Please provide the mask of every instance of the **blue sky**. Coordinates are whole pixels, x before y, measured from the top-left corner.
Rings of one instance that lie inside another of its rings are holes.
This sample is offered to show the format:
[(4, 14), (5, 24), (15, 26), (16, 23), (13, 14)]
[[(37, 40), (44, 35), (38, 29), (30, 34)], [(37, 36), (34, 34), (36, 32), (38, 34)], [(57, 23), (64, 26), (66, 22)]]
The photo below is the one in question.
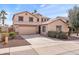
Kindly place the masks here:
[(39, 13), (45, 15), (43, 16), (47, 16), (51, 18), (54, 18), (58, 16), (67, 16), (68, 14), (68, 10), (72, 8), (74, 5), (75, 4), (0, 4), (0, 11), (4, 9), (8, 14), (7, 17), (6, 24), (7, 24), (11, 25), (12, 23), (12, 17), (14, 13), (19, 12), (26, 11), (33, 12), (33, 10), (37, 10), (38, 12)]

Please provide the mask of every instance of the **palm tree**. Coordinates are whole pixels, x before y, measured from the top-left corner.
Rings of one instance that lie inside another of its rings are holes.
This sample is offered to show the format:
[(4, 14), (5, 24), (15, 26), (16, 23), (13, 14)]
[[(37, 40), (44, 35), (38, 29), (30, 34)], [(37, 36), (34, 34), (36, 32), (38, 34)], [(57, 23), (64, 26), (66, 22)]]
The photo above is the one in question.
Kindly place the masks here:
[(1, 17), (1, 12), (0, 15)]
[(1, 21), (1, 12), (0, 14), (0, 23)]
[(5, 15), (7, 15), (7, 14), (3, 9), (1, 12), (2, 18), (1, 16), (3, 26), (4, 24), (5, 19), (7, 19)]
[(5, 15), (7, 15), (7, 13), (3, 10), (2, 9), (1, 14), (2, 23), (4, 26), (5, 19), (7, 19)]
[(34, 10), (34, 13), (37, 13), (37, 10)]

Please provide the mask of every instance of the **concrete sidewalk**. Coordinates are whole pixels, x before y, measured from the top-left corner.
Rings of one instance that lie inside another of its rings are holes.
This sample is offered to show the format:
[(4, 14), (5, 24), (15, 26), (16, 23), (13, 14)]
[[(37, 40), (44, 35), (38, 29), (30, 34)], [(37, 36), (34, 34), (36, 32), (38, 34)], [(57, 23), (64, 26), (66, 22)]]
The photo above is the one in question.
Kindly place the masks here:
[[(63, 54), (73, 54), (74, 55), (74, 54), (79, 54), (79, 45), (78, 44), (73, 44), (73, 43), (63, 43), (63, 44), (60, 43), (60, 44), (52, 44), (51, 43), (47, 45), (46, 43), (45, 45), (31, 45), (31, 46), (27, 46), (25, 49), (24, 47), (20, 47), (20, 48), (13, 48), (13, 49), (11, 49), (10, 53), (11, 55), (63, 55)], [(20, 48), (22, 48), (20, 49)], [(24, 49), (23, 49), (24, 48)], [(20, 50), (19, 49), (20, 49)], [(21, 50), (22, 49), (22, 50)]]

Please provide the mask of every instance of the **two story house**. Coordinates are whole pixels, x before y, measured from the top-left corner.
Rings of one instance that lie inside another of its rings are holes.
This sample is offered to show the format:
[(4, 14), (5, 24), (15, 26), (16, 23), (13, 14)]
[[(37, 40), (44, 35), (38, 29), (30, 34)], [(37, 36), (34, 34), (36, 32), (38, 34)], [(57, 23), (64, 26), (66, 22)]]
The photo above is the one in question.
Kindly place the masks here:
[(16, 33), (17, 32), (20, 34), (34, 34), (39, 33), (40, 35), (41, 29), (40, 31), (41, 26), (39, 26), (43, 23), (41, 22), (45, 22), (49, 20), (49, 18), (41, 15), (37, 13), (32, 13), (25, 11), (23, 12), (21, 12), (14, 14), (13, 19), (13, 27)]
[(14, 14), (13, 19), (13, 27), (16, 33), (17, 31), (18, 33), (23, 35), (24, 34), (42, 34), (47, 35), (48, 31), (55, 31), (60, 30), (64, 32), (68, 32), (68, 24), (66, 23), (66, 19), (62, 17), (58, 17), (54, 19), (51, 19), (38, 13), (33, 13), (25, 11), (23, 12), (21, 12)]

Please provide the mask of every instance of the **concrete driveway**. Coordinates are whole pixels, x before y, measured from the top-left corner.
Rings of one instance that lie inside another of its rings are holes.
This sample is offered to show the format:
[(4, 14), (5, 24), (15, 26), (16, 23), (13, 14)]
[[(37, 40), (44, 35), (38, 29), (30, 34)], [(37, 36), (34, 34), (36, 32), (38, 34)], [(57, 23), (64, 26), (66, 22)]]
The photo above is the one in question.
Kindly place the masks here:
[(63, 54), (69, 55), (74, 54), (72, 55), (77, 54), (79, 54), (79, 42), (77, 41), (63, 41), (56, 39), (52, 38), (54, 39), (46, 37), (39, 35), (22, 35), (23, 39), (24, 37), (26, 41), (27, 40), (29, 43), (33, 44), (28, 46), (29, 49), (24, 49), (26, 50), (15, 52), (10, 53), (16, 55), (14, 54), (18, 55), (16, 54), (22, 54), (20, 55), (24, 54), (27, 55), (25, 54), (30, 55), (65, 55)]
[[(54, 39), (54, 38), (48, 38), (48, 37), (45, 37), (37, 34), (37, 35), (21, 35), (24, 39), (27, 40), (29, 43), (31, 43), (31, 45), (28, 45), (28, 46), (12, 47), (12, 48), (10, 48), (10, 55), (71, 55), (71, 54), (74, 55), (75, 54), (76, 55), (76, 54), (79, 54), (79, 42), (78, 41), (62, 41), (62, 40)], [(8, 51), (7, 49), (6, 51)], [(1, 51), (2, 51), (2, 50)], [(2, 53), (3, 53), (3, 52)], [(7, 52), (6, 53), (7, 53)]]

